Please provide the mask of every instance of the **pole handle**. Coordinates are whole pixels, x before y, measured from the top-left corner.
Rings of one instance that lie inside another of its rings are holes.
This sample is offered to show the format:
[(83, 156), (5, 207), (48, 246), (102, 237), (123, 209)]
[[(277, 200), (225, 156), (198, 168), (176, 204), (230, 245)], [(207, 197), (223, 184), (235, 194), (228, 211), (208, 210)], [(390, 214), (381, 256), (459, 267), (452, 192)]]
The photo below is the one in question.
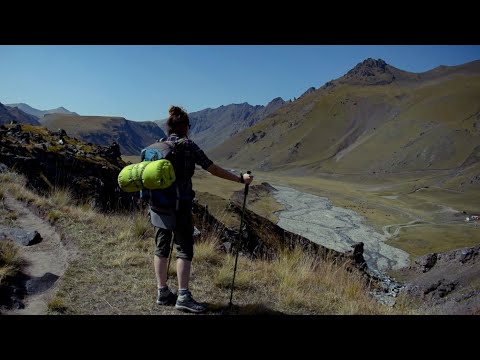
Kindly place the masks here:
[[(245, 184), (245, 191), (244, 189), (245, 196), (248, 194), (249, 184)], [(251, 173), (251, 172), (249, 169), (246, 173), (250, 175)]]

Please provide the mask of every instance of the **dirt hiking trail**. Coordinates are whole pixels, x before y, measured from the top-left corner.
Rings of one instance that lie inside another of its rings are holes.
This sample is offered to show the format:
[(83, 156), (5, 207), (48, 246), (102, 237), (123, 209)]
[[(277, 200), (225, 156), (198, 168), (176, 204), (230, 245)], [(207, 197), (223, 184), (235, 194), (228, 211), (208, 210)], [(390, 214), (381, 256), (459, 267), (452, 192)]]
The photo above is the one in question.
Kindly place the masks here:
[(24, 303), (24, 308), (16, 309), (2, 309), (2, 315), (42, 315), (47, 314), (48, 307), (48, 303), (51, 299), (56, 285), (65, 272), (68, 262), (74, 255), (74, 251), (66, 247), (62, 242), (61, 237), (50, 224), (35, 214), (22, 203), (16, 200), (7, 194), (5, 194), (4, 205), (7, 210), (16, 213), (17, 217), (14, 226), (29, 231), (36, 231), (41, 234), (42, 240), (40, 243), (29, 246), (24, 246), (18, 245), (20, 257), (23, 263), (20, 270), (25, 281), (24, 288), (24, 297), (20, 300)]

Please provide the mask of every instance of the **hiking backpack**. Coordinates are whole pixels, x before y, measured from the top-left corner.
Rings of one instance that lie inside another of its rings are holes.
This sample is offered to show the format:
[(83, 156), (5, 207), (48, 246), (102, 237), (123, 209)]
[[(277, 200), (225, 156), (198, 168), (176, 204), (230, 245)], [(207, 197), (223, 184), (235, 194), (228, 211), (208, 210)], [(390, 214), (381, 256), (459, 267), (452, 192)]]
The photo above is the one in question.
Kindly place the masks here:
[[(141, 151), (141, 157), (142, 163), (145, 163), (161, 161), (168, 161), (172, 166), (172, 171), (176, 166), (178, 169), (180, 146), (186, 141), (185, 137), (176, 141), (168, 141), (164, 138)], [(178, 184), (175, 182), (176, 176), (171, 185), (161, 189), (142, 189), (140, 192), (140, 198), (147, 203), (154, 209), (179, 209), (179, 204), (180, 196)]]

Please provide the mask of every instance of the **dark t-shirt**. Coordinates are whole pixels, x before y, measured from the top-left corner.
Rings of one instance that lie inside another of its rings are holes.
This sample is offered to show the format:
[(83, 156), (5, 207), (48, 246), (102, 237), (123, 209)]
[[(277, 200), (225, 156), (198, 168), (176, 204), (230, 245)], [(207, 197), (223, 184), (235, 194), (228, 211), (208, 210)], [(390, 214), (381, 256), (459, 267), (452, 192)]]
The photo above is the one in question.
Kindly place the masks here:
[[(205, 170), (213, 163), (198, 146), (194, 141), (187, 139), (184, 143), (179, 146), (179, 151), (176, 157), (178, 161), (174, 163), (175, 172), (180, 192), (180, 198), (184, 200), (190, 200), (194, 198), (194, 193), (192, 187), (192, 183), (191, 179), (195, 171), (195, 164), (201, 166)], [(176, 134), (171, 134), (167, 139), (167, 141), (176, 141), (180, 139)]]

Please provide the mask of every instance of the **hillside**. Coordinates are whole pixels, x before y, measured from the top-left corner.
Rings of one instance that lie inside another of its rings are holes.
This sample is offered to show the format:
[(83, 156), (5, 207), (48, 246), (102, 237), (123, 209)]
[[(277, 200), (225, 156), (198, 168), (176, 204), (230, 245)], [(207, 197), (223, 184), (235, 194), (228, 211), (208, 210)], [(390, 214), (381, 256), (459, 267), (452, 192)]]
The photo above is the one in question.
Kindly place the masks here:
[(409, 284), (404, 288), (410, 296), (416, 297), (421, 309), (429, 314), (451, 314), (455, 315), (464, 314), (480, 314), (480, 294), (479, 285), (480, 265), (479, 261), (480, 245), (465, 248), (443, 253), (430, 253), (417, 259), (412, 266), (399, 270), (398, 275)]
[[(114, 148), (91, 146), (68, 136), (35, 125), (0, 125), (0, 146), (6, 150), (0, 153), (0, 243), (0, 314), (169, 314), (178, 313), (173, 307), (159, 306), (155, 303), (156, 290), (151, 267), (151, 242), (155, 234), (144, 208), (136, 201), (135, 194), (117, 191), (116, 180), (120, 169), (125, 165)], [(191, 288), (199, 297), (208, 302), (208, 313), (214, 314), (392, 314), (411, 311), (382, 305), (373, 298), (372, 292), (385, 288), (379, 279), (371, 276), (353, 254), (342, 254), (325, 248), (287, 231), (249, 210), (245, 214), (245, 240), (242, 244), (235, 287), (235, 306), (227, 309), (226, 302), (230, 289), (233, 262), (232, 245), (238, 238), (238, 232), (222, 224), (205, 207), (195, 202), (193, 206), (193, 220), (201, 235), (197, 240)], [(242, 211), (235, 201), (228, 206), (229, 215), (238, 217)], [(252, 187), (252, 195), (260, 196), (261, 189)], [(173, 273), (170, 282), (175, 282)]]
[(12, 122), (29, 124), (36, 125), (40, 125), (36, 117), (26, 113), (19, 109), (6, 106), (0, 103), (0, 124), (9, 124)]
[(24, 174), (27, 180), (24, 185), (43, 194), (48, 194), (52, 189), (69, 187), (72, 196), (100, 209), (109, 210), (119, 208), (131, 208), (136, 201), (134, 194), (127, 196), (122, 196), (118, 187), (118, 174), (126, 164), (121, 158), (117, 147), (89, 145), (70, 136), (50, 131), (44, 127), (25, 124), (17, 124), (15, 125), (0, 125), (0, 173), (5, 171), (5, 167), (13, 169), (19, 174)]
[[(202, 149), (207, 150), (212, 148), (220, 144), (240, 131), (253, 125), (262, 119), (268, 116), (286, 104), (284, 100), (280, 98), (275, 98), (265, 106), (258, 105), (254, 106), (247, 103), (237, 104), (232, 104), (213, 109), (209, 108), (196, 112), (189, 113), (190, 122), (192, 126), (190, 130), (190, 136)], [(164, 130), (166, 130), (165, 123), (167, 119), (155, 121)]]
[(408, 73), (376, 60), (368, 59), (358, 65), (343, 77), (332, 81), (280, 109), (270, 117), (241, 132), (222, 145), (208, 152), (211, 159), (228, 168), (249, 169), (273, 185), (283, 185), (331, 199), (334, 205), (360, 212), (366, 223), (388, 238), (387, 244), (405, 251), (413, 258), (433, 252), (443, 252), (480, 244), (480, 229), (464, 221), (466, 214), (480, 214), (480, 153), (480, 60), (455, 67), (441, 67), (419, 74)]
[(268, 171), (290, 171), (314, 176), (321, 173), (336, 174), (360, 174), (378, 178), (416, 172), (420, 175), (430, 170), (445, 171), (443, 181), (450, 182), (458, 190), (467, 189), (480, 183), (479, 173), (480, 115), (480, 61), (454, 67), (440, 67), (424, 73), (414, 74), (397, 69), (380, 60), (368, 59), (358, 65), (341, 78), (329, 82), (317, 90), (306, 94), (292, 103), (287, 104), (269, 117), (231, 137), (229, 141), (222, 144), (209, 152), (211, 157), (229, 165)]
[(44, 116), (48, 114), (59, 113), (59, 114), (63, 114), (78, 115), (77, 113), (73, 112), (70, 111), (63, 107), (59, 107), (54, 109), (46, 110), (40, 110), (32, 107), (27, 104), (23, 103), (15, 103), (13, 104), (7, 104), (7, 106), (20, 108), (19, 109), (26, 113), (34, 116), (40, 119)]
[(53, 114), (49, 114), (41, 119), (41, 123), (49, 129), (55, 131), (62, 127), (69, 135), (94, 144), (106, 146), (115, 141), (120, 145), (122, 155), (138, 155), (142, 149), (160, 138), (165, 137), (164, 133), (154, 122), (139, 122), (127, 120), (125, 118), (117, 117), (89, 116), (80, 116)]

